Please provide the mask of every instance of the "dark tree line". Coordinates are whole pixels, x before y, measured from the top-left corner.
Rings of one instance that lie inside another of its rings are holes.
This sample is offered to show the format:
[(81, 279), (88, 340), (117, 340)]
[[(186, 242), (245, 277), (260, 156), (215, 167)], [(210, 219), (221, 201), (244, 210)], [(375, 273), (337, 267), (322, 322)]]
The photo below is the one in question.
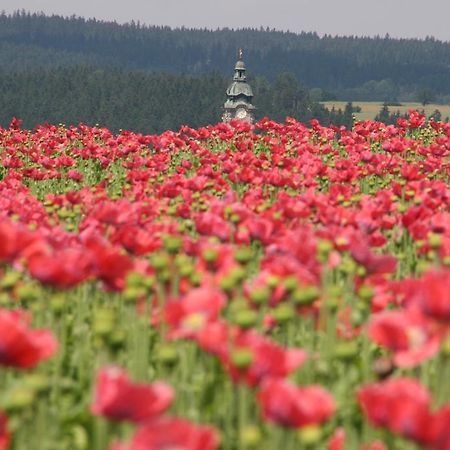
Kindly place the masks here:
[(102, 68), (116, 67), (129, 70), (166, 71), (176, 74), (200, 75), (216, 71), (227, 76), (234, 63), (237, 47), (245, 47), (245, 58), (253, 74), (264, 77), (273, 82), (280, 72), (291, 72), (300, 83), (309, 88), (319, 88), (323, 95), (354, 100), (390, 100), (411, 98), (424, 89), (430, 90), (439, 99), (450, 98), (450, 44), (432, 39), (393, 39), (386, 37), (369, 38), (320, 36), (314, 33), (290, 33), (265, 29), (211, 30), (172, 29), (168, 27), (144, 26), (138, 23), (119, 25), (113, 22), (102, 22), (73, 17), (66, 18), (21, 12), (12, 15), (0, 14), (0, 68), (4, 71), (26, 71), (40, 67), (49, 68), (75, 66), (82, 64)]
[[(0, 74), (0, 125), (7, 127), (13, 116), (23, 120), (25, 127), (30, 128), (42, 123), (62, 123), (76, 125), (81, 122), (93, 125), (98, 124), (114, 130), (125, 129), (148, 133), (158, 133), (168, 129), (177, 130), (182, 125), (197, 127), (220, 122), (226, 88), (231, 79), (218, 73), (214, 73), (197, 76), (97, 68), (81, 66), (47, 70), (41, 69), (30, 72), (24, 72)], [(289, 115), (305, 122), (316, 117), (325, 124), (331, 123), (351, 125), (351, 115), (338, 111), (330, 112), (318, 103), (311, 100), (308, 91), (300, 86), (292, 74), (282, 73), (271, 83), (264, 78), (249, 79), (255, 92), (255, 104), (257, 108), (257, 119), (266, 116), (282, 121)]]

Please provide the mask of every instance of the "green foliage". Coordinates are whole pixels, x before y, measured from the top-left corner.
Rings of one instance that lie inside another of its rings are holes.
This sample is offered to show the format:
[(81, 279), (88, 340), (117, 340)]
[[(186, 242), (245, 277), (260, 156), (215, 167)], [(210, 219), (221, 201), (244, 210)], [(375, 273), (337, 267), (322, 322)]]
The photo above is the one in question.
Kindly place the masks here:
[[(41, 123), (62, 123), (76, 125), (81, 122), (92, 125), (99, 124), (115, 131), (125, 129), (147, 133), (160, 133), (169, 129), (177, 130), (183, 125), (199, 127), (220, 121), (226, 88), (230, 80), (217, 73), (208, 74), (196, 77), (163, 73), (149, 73), (142, 71), (124, 71), (116, 69), (98, 69), (91, 67), (77, 66), (75, 67), (0, 75), (0, 124), (7, 127), (13, 116), (22, 119), (25, 127), (32, 128)], [(282, 121), (288, 116), (307, 121), (315, 117), (326, 123), (348, 124), (342, 117), (332, 114), (322, 106), (311, 101), (307, 91), (300, 86), (292, 74), (285, 73), (280, 75), (273, 86), (265, 78), (257, 78), (250, 81), (255, 91), (255, 101), (257, 108), (257, 119), (266, 116)]]
[(429, 88), (442, 98), (450, 94), (450, 44), (432, 39), (393, 39), (386, 37), (367, 38), (319, 36), (315, 33), (294, 33), (260, 29), (220, 30), (198, 30), (141, 25), (134, 23), (123, 25), (79, 18), (46, 17), (42, 14), (29, 14), (21, 12), (10, 16), (0, 13), (0, 66), (3, 71), (26, 71), (37, 67), (46, 68), (68, 67), (83, 64), (104, 68), (140, 69), (147, 71), (166, 71), (196, 75), (217, 71), (227, 77), (235, 61), (236, 49), (244, 45), (246, 61), (251, 72), (266, 77), (272, 82), (280, 72), (290, 72), (305, 86), (323, 89), (326, 95), (322, 100), (332, 99), (334, 94), (343, 99), (387, 101), (400, 96), (414, 96), (418, 90)]

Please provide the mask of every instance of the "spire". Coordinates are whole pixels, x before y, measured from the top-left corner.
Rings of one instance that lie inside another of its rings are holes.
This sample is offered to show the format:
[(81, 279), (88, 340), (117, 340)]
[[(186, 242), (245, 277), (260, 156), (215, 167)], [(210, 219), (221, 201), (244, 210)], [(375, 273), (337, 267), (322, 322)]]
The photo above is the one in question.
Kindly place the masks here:
[(251, 88), (246, 79), (246, 67), (243, 58), (243, 52), (242, 48), (239, 48), (237, 54), (238, 59), (235, 66), (233, 81), (227, 89), (227, 99), (224, 105), (224, 112), (222, 117), (223, 121), (227, 123), (235, 119), (251, 123), (253, 123), (254, 117), (253, 112), (255, 108), (252, 103), (253, 93)]
[(243, 82), (247, 79), (245, 74), (246, 70), (245, 64), (243, 60), (243, 49), (239, 47), (238, 54), (238, 61), (236, 62), (235, 69), (234, 80)]

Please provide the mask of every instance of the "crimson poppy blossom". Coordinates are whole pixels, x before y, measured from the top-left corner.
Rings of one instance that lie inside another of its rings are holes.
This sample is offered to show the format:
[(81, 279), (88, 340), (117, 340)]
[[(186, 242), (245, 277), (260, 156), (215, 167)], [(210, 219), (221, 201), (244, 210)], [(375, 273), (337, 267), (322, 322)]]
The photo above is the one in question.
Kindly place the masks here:
[(450, 431), (449, 427), (450, 421), (450, 405), (446, 405), (433, 415), (430, 425), (431, 427), (430, 436), (430, 442), (428, 448), (432, 450), (450, 450)]
[(409, 302), (418, 305), (424, 314), (437, 320), (450, 324), (450, 303), (449, 299), (450, 285), (450, 270), (442, 270), (440, 271), (433, 271), (425, 273), (415, 286), (417, 288), (411, 294), (407, 300)]
[(10, 262), (17, 258), (25, 248), (33, 243), (36, 238), (34, 234), (29, 231), (24, 227), (15, 223), (5, 221), (0, 223), (0, 261), (6, 261)]
[(226, 302), (226, 296), (219, 290), (205, 287), (191, 290), (187, 295), (179, 299), (175, 299), (166, 304), (165, 311), (165, 319), (173, 331), (172, 335), (175, 337), (185, 337), (192, 336), (208, 322), (213, 322), (217, 319)]
[(439, 349), (442, 337), (442, 333), (440, 329), (436, 328), (432, 322), (417, 311), (413, 310), (397, 310), (382, 312), (374, 315), (369, 325), (368, 333), (370, 338), (379, 345), (394, 351), (394, 362), (399, 367), (412, 367), (419, 364), (435, 355)]
[(319, 425), (327, 421), (334, 413), (336, 409), (335, 403), (333, 398), (325, 389), (320, 386), (314, 386), (298, 387), (288, 381), (281, 379), (269, 379), (262, 385), (258, 395), (258, 401), (265, 419), (286, 427), (298, 428), (310, 425)]
[(335, 430), (335, 431), (333, 435), (330, 439), (328, 443), (328, 450), (344, 450), (346, 434), (344, 428), (340, 427)]
[[(253, 330), (239, 331), (235, 339), (231, 341), (231, 345), (228, 352), (221, 357), (222, 361), (234, 381), (243, 380), (250, 386), (254, 386), (260, 383), (265, 379), (270, 378), (282, 378), (287, 376), (301, 366), (307, 358), (306, 352), (301, 349), (286, 349), (275, 343), (266, 337), (260, 335)], [(247, 368), (240, 368), (235, 365), (233, 361), (233, 353), (242, 350), (250, 352), (252, 360)]]
[(74, 286), (88, 279), (92, 272), (92, 258), (89, 253), (81, 249), (74, 248), (48, 253), (43, 252), (32, 254), (28, 259), (28, 269), (32, 277), (45, 284), (53, 286), (62, 289), (66, 289)]
[(219, 446), (218, 434), (214, 428), (207, 426), (200, 426), (183, 419), (177, 418), (163, 418), (147, 423), (139, 428), (133, 438), (128, 450), (166, 450), (170, 449), (189, 450), (216, 450)]
[(431, 400), (429, 392), (416, 379), (406, 378), (399, 378), (364, 386), (358, 390), (357, 395), (358, 401), (364, 413), (372, 424), (379, 427), (384, 427), (418, 443), (427, 444), (430, 440), (430, 426), (432, 422), (432, 416), (430, 412), (430, 406)]
[(0, 411), (0, 450), (6, 450), (9, 446), (11, 438), (8, 428), (8, 420), (6, 416), (2, 413)]
[(0, 365), (15, 367), (25, 369), (31, 368), (54, 355), (58, 348), (58, 344), (53, 334), (47, 330), (33, 330), (29, 328), (25, 315), (20, 311), (16, 311), (0, 310)]
[(91, 410), (94, 415), (100, 415), (116, 421), (120, 421), (124, 420), (136, 423), (141, 423), (159, 416), (169, 408), (174, 398), (174, 390), (168, 385), (161, 382), (157, 382), (150, 385), (145, 384), (133, 383), (129, 378), (125, 371), (117, 367), (108, 367), (101, 370), (97, 377), (96, 387), (93, 404), (91, 406)]
[(350, 244), (350, 252), (354, 260), (365, 268), (369, 274), (380, 273), (391, 273), (395, 271), (397, 263), (396, 258), (390, 255), (379, 255), (372, 252), (367, 244), (355, 241)]

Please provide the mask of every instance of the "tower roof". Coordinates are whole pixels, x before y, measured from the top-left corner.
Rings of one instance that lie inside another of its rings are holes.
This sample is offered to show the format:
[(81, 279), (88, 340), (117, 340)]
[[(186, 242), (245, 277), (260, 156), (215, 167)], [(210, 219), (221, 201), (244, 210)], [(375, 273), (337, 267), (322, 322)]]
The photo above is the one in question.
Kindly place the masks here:
[(243, 50), (239, 48), (238, 55), (238, 59), (235, 66), (235, 71), (233, 81), (229, 86), (227, 90), (227, 94), (228, 100), (234, 100), (238, 97), (242, 97), (242, 99), (251, 104), (251, 100), (253, 96), (253, 92), (251, 86), (247, 83), (246, 78), (246, 68), (245, 64), (243, 60)]
[(230, 85), (227, 90), (227, 96), (230, 97), (236, 97), (240, 95), (243, 95), (247, 97), (253, 97), (253, 92), (251, 87), (247, 82), (233, 81)]

